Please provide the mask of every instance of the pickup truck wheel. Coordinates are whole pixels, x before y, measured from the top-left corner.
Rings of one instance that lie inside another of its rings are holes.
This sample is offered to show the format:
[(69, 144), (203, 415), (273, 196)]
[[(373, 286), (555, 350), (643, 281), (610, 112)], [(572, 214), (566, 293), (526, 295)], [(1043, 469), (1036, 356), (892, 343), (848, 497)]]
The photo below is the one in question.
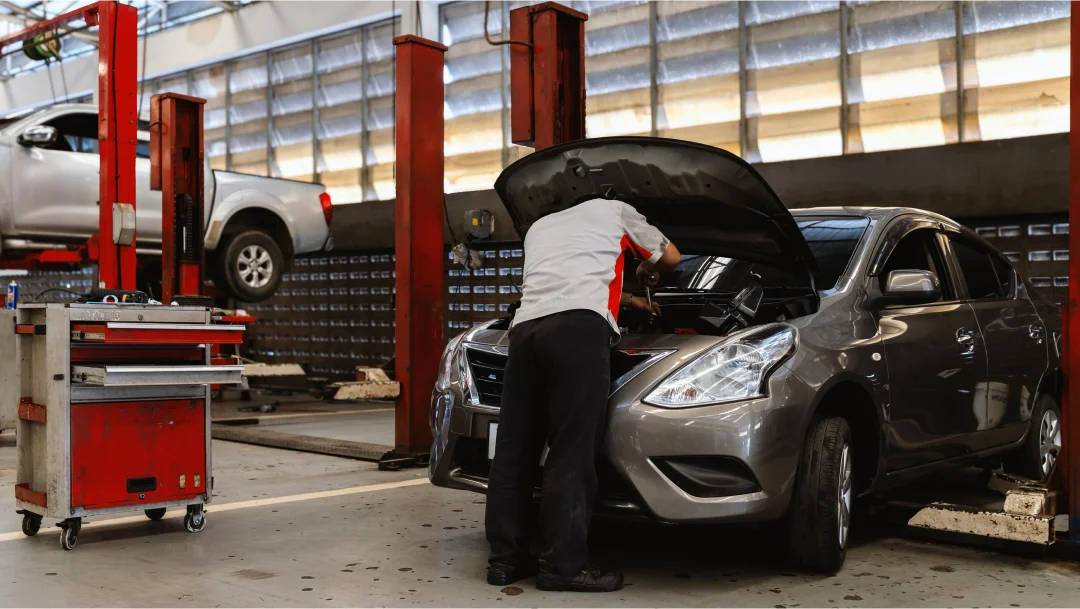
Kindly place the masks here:
[(798, 466), (792, 503), (789, 509), (788, 524), (790, 558), (801, 568), (816, 572), (833, 573), (839, 570), (845, 559), (851, 523), (853, 491), (853, 456), (850, 425), (843, 417), (826, 417), (814, 421), (809, 427)]
[(1046, 480), (1062, 448), (1061, 411), (1053, 397), (1043, 394), (1036, 403), (1028, 423), (1030, 427), (1027, 438), (1022, 446), (1005, 457), (1005, 471), (1016, 474), (1041, 482)]
[(224, 287), (228, 295), (243, 302), (254, 303), (260, 302), (272, 296), (280, 283), (284, 267), (284, 259), (280, 248), (271, 236), (258, 230), (247, 230), (232, 237), (225, 246), (220, 262), (221, 266), (220, 275), (224, 281)]

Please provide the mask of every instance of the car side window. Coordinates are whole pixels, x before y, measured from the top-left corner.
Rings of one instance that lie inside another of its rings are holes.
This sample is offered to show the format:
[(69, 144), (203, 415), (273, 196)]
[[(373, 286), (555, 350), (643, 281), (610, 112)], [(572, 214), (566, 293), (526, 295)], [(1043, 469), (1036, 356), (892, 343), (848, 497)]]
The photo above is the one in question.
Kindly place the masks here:
[(61, 135), (53, 149), (92, 154), (98, 154), (98, 131), (97, 124), (98, 118), (96, 114), (82, 113), (72, 113), (59, 116), (49, 120), (45, 124), (56, 128)]
[(999, 256), (991, 254), (991, 260), (994, 267), (997, 278), (1001, 286), (1003, 294), (1007, 297), (1014, 295), (1014, 288), (1016, 284), (1016, 273), (1010, 264), (1003, 258)]
[(884, 285), (890, 272), (896, 270), (916, 270), (929, 271), (935, 274), (941, 283), (943, 297), (954, 298), (936, 239), (937, 232), (932, 229), (917, 229), (904, 236), (896, 245), (878, 276), (879, 286), (884, 290)]
[(955, 234), (949, 234), (949, 241), (960, 268), (970, 299), (1000, 299), (1010, 295), (1012, 279), (1008, 276), (1002, 276), (994, 261), (995, 256), (987, 251), (968, 242), (960, 236)]
[[(98, 127), (97, 129), (98, 118), (97, 114), (81, 113), (73, 113), (56, 117), (43, 124), (55, 127), (61, 136), (50, 149), (93, 154), (99, 154)], [(150, 158), (149, 141), (136, 140), (136, 157), (141, 158)], [(140, 128), (144, 130), (147, 125), (146, 121), (139, 121)]]

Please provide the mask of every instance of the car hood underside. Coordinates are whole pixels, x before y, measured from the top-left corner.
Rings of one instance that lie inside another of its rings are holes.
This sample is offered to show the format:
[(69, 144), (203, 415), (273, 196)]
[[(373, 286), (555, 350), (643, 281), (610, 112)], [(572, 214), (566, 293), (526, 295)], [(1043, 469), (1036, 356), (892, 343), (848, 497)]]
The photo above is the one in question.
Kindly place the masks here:
[(816, 274), (816, 262), (791, 215), (767, 182), (744, 160), (724, 150), (685, 141), (644, 137), (613, 137), (575, 141), (535, 152), (504, 169), (494, 186), (523, 238), (531, 224), (542, 217), (595, 198), (619, 200), (632, 205), (685, 252), (739, 258), (797, 272)]

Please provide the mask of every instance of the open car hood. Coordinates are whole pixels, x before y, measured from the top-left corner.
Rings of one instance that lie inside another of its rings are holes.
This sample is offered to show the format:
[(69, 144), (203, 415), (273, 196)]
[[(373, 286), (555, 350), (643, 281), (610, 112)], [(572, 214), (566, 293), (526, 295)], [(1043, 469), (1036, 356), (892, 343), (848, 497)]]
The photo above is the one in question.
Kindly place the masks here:
[(817, 274), (816, 261), (794, 220), (773, 190), (750, 164), (729, 152), (706, 145), (677, 140), (646, 137), (610, 137), (575, 141), (535, 152), (504, 169), (494, 186), (523, 238), (532, 223), (542, 217), (594, 198), (617, 199), (633, 206), (686, 253), (715, 255), (762, 263), (786, 270)]

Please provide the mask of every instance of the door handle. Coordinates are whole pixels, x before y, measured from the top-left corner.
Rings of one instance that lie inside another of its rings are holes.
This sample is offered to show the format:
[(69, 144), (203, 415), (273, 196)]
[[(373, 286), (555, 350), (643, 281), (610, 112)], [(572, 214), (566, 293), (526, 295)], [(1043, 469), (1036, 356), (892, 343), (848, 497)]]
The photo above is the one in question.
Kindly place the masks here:
[(956, 332), (956, 339), (957, 343), (965, 347), (963, 353), (973, 353), (975, 349), (975, 332), (961, 327)]
[(1029, 326), (1029, 337), (1034, 340), (1038, 344), (1042, 344), (1044, 339), (1044, 330), (1042, 326), (1038, 324), (1033, 324)]

